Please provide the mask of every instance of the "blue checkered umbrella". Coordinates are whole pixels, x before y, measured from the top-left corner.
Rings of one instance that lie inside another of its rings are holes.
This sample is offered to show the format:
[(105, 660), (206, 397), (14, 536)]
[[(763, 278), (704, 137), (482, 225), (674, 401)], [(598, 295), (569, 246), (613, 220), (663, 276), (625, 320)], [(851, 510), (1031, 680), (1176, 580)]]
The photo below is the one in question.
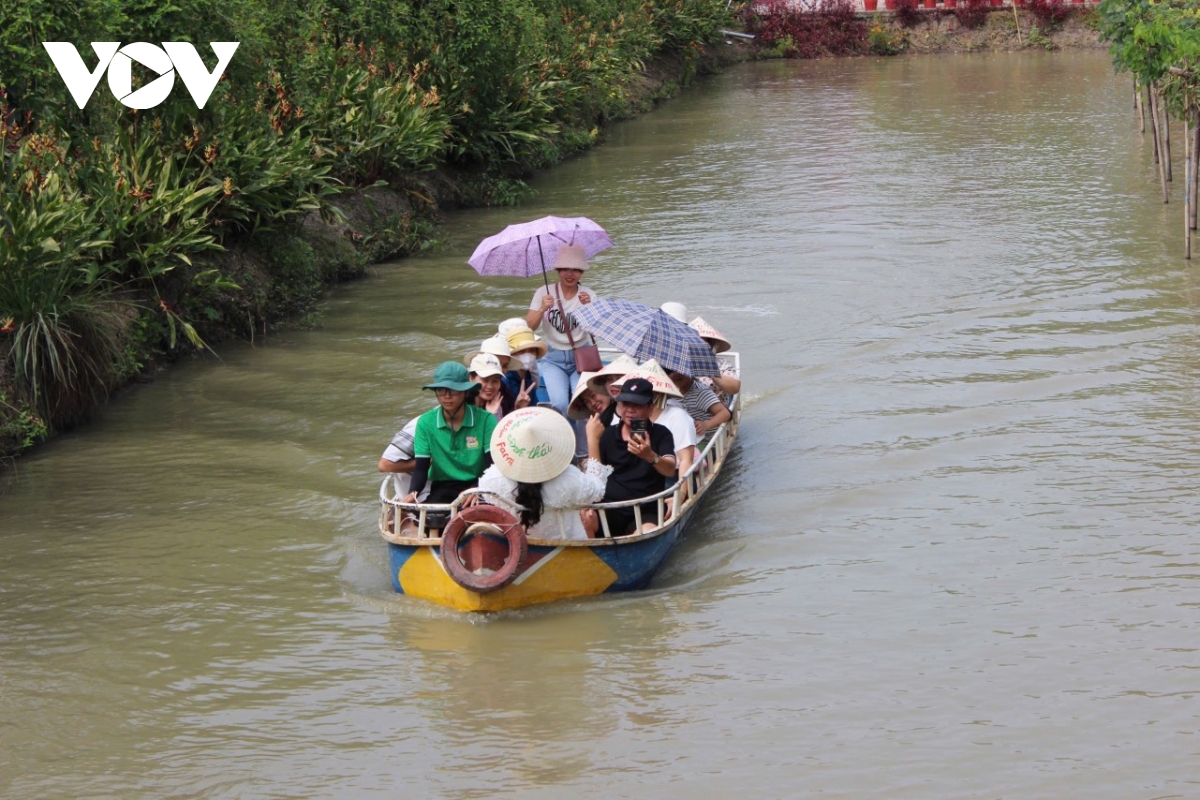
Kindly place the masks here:
[(696, 330), (672, 317), (659, 309), (624, 300), (597, 299), (576, 309), (573, 313), (580, 326), (586, 331), (640, 361), (654, 358), (665, 370), (672, 370), (695, 377), (720, 375), (719, 366), (711, 348)]

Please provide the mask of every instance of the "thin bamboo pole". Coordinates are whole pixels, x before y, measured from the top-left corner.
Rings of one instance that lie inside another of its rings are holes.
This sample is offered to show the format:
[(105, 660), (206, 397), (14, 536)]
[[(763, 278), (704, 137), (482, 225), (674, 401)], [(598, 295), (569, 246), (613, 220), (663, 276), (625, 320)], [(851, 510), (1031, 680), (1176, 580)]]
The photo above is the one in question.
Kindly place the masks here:
[(1194, 176), (1192, 169), (1192, 155), (1190, 151), (1192, 137), (1190, 128), (1192, 121), (1192, 111), (1190, 106), (1185, 109), (1184, 116), (1184, 153), (1185, 175), (1184, 198), (1184, 214), (1185, 242), (1184, 255), (1185, 259), (1191, 260), (1192, 250), (1192, 199), (1191, 188)]
[(1161, 123), (1158, 109), (1157, 94), (1152, 88), (1149, 92), (1149, 108), (1152, 131), (1152, 138), (1155, 144), (1156, 163), (1158, 168), (1164, 203), (1169, 203), (1169, 194), (1164, 163), (1166, 159), (1162, 157), (1161, 146)]
[(1139, 120), (1140, 133), (1145, 134), (1145, 109), (1143, 104), (1141, 87), (1135, 82), (1134, 87), (1134, 102), (1135, 114)]
[(1169, 182), (1173, 181), (1171, 150), (1170, 137), (1170, 121), (1168, 112), (1162, 96), (1161, 91), (1158, 91), (1156, 103), (1161, 115), (1162, 152), (1165, 171), (1165, 180)]
[(1191, 108), (1192, 118), (1191, 175), (1190, 197), (1191, 206), (1190, 229), (1196, 230), (1198, 226), (1198, 202), (1200, 202), (1200, 108), (1193, 104)]
[(1157, 117), (1155, 113), (1154, 98), (1153, 92), (1148, 83), (1145, 88), (1145, 105), (1150, 121), (1150, 129), (1152, 141), (1154, 146), (1153, 149), (1154, 162), (1156, 166), (1160, 164), (1159, 141), (1157, 133)]

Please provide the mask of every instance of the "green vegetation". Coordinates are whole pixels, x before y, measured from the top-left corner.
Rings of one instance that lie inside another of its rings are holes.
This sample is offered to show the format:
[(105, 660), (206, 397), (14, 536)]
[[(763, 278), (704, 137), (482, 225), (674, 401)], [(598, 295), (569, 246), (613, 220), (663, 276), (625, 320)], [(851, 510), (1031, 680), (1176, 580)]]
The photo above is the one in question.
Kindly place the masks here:
[(1170, 118), (1183, 121), (1185, 126), (1185, 141), (1191, 139), (1184, 184), (1185, 258), (1191, 258), (1193, 233), (1197, 229), (1198, 171), (1200, 164), (1200, 74), (1200, 9), (1191, 0), (1169, 0), (1162, 2), (1147, 0), (1103, 0), (1098, 7), (1101, 38), (1109, 42), (1117, 72), (1132, 72), (1143, 124), (1152, 135), (1164, 203), (1169, 202), (1169, 184), (1172, 180), (1170, 139), (1167, 134)]
[[(0, 455), (81, 419), (105, 394), (155, 359), (179, 355), (225, 335), (251, 336), (270, 321), (305, 314), (328, 282), (360, 274), (368, 262), (427, 248), (437, 205), (425, 194), (421, 177), (434, 170), (459, 177), (460, 202), (514, 203), (527, 192), (523, 177), (595, 142), (603, 122), (633, 113), (630, 83), (653, 58), (675, 59), (685, 82), (696, 72), (700, 53), (731, 22), (725, 0), (498, 0), (468, 4), (452, 0), (318, 0), (309, 3), (191, 0), (156, 5), (128, 0), (11, 0), (0, 6)], [(77, 108), (41, 42), (72, 42), (90, 69), (95, 63), (91, 41), (191, 41), (211, 69), (210, 41), (241, 42), (223, 78), (201, 111), (178, 81), (169, 98), (156, 108), (135, 112), (114, 100), (103, 78), (84, 109)], [(316, 235), (301, 223), (314, 214), (339, 224), (342, 235)]]

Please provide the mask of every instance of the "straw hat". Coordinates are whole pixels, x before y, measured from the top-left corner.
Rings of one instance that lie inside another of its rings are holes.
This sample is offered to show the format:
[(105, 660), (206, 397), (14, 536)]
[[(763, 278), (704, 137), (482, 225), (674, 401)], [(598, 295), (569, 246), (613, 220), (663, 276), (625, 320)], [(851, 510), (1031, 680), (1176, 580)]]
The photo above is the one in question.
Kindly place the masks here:
[(584, 372), (580, 375), (568, 406), (567, 415), (570, 419), (581, 420), (587, 419), (592, 415), (583, 400), (590, 388), (588, 383), (598, 374), (595, 372)]
[(479, 353), (471, 362), (469, 368), (469, 372), (474, 374), (478, 378), (484, 378), (492, 376), (504, 376), (504, 371), (497, 356), (490, 353)]
[(504, 417), (493, 433), (490, 446), (493, 462), (501, 474), (512, 480), (523, 483), (542, 483), (560, 474), (570, 465), (575, 453), (575, 435), (571, 424), (555, 410), (539, 407), (526, 407), (512, 412)]
[(731, 343), (721, 334), (716, 329), (712, 327), (701, 317), (697, 317), (688, 324), (699, 333), (702, 338), (709, 340), (712, 347), (715, 353), (721, 353), (731, 349)]
[(476, 356), (483, 354), (491, 354), (497, 356), (501, 361), (501, 366), (504, 367), (504, 360), (511, 358), (511, 349), (506, 338), (498, 335), (481, 341), (479, 350), (471, 353), (464, 357), (463, 362), (469, 366)]
[(517, 353), (524, 350), (536, 350), (539, 358), (545, 356), (548, 351), (547, 345), (526, 325), (523, 324), (519, 327), (512, 327), (506, 335), (511, 353)]
[(682, 394), (666, 372), (655, 359), (650, 359), (626, 375), (626, 380), (634, 378), (644, 378), (650, 382), (655, 392), (674, 397), (681, 398)]
[(687, 323), (687, 311), (686, 306), (681, 303), (671, 301), (661, 304), (660, 309), (665, 313), (682, 323)]
[(599, 378), (609, 375), (623, 376), (638, 368), (637, 361), (627, 355), (622, 354), (595, 373), (593, 378), (589, 382), (589, 387), (598, 392), (603, 393), (607, 391), (606, 387), (599, 384)]
[(579, 245), (564, 245), (559, 249), (554, 262), (552, 268), (556, 270), (561, 269), (587, 270), (589, 266), (587, 261), (585, 249)]

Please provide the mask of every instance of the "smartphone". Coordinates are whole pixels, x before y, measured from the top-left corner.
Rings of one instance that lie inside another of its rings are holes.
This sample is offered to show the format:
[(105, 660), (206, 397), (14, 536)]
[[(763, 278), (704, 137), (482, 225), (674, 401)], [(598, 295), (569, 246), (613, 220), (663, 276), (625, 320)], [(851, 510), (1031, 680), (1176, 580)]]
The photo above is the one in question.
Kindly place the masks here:
[(635, 435), (640, 434), (648, 436), (650, 425), (650, 421), (645, 419), (636, 419), (629, 422), (631, 434)]

